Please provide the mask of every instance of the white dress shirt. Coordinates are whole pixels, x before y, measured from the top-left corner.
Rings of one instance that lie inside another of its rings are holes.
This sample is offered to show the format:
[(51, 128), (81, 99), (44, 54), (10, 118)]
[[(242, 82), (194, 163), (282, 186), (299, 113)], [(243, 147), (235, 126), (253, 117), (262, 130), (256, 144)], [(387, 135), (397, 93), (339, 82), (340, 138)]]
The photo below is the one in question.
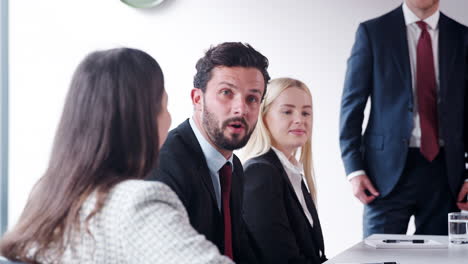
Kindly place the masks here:
[(312, 228), (313, 226), (313, 220), (309, 211), (306, 205), (304, 197), (302, 190), (301, 185), (302, 180), (304, 180), (305, 185), (309, 193), (305, 195), (310, 195), (310, 191), (306, 180), (304, 176), (304, 171), (301, 163), (298, 167), (292, 164), (284, 154), (276, 148), (272, 147), (273, 151), (275, 152), (279, 159), (282, 165), (285, 170), (292, 185), (295, 193), (308, 220)]
[[(402, 7), (407, 33), (408, 48), (409, 54), (411, 73), (414, 104), (413, 105), (414, 109), (413, 114), (413, 128), (410, 139), (409, 144), (410, 147), (419, 148), (421, 139), (421, 132), (418, 105), (418, 101), (416, 87), (416, 82), (415, 75), (416, 77), (417, 54), (417, 45), (422, 31), (416, 23), (417, 22), (422, 20), (414, 14), (404, 2)], [(438, 9), (434, 14), (423, 20), (428, 26), (427, 29), (431, 38), (433, 53), (437, 93), (439, 90), (439, 73), (438, 52), (439, 32), (438, 23), (440, 16), (440, 12)], [(347, 178), (350, 180), (355, 177), (366, 174), (365, 170), (359, 170), (348, 174)], [(439, 139), (439, 145), (443, 147), (443, 141)]]
[[(417, 54), (417, 45), (422, 31), (416, 22), (421, 21), (407, 6), (405, 2), (403, 5), (403, 12), (407, 30), (408, 52), (409, 50), (412, 81), (412, 87), (414, 102), (414, 109), (418, 109), (418, 101), (416, 87), (416, 82), (415, 75), (416, 77)], [(434, 65), (436, 81), (436, 89), (439, 93), (439, 74), (438, 51), (439, 34), (438, 23), (440, 16), (440, 12), (438, 9), (433, 15), (423, 20), (428, 25), (427, 29), (431, 39), (433, 51)], [(419, 115), (419, 111), (413, 111), (413, 128), (409, 144), (412, 147), (420, 148), (421, 132)]]

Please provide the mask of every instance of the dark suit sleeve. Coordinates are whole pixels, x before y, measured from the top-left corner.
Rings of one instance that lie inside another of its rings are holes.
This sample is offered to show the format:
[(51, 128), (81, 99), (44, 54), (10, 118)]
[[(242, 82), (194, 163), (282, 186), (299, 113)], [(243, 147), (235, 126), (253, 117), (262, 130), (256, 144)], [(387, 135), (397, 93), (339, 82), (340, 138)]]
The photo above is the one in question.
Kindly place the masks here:
[(242, 226), (240, 232), (240, 242), (241, 240), (240, 251), (241, 249), (240, 256), (236, 259), (236, 263), (241, 264), (254, 264), (261, 263), (258, 256), (258, 250), (255, 245), (253, 241), (254, 241), (251, 234), (249, 232), (243, 216), (241, 220), (241, 224)]
[(249, 233), (252, 235), (257, 252), (263, 263), (310, 263), (300, 251), (296, 243), (294, 235), (289, 223), (284, 203), (280, 171), (272, 166), (264, 163), (253, 163), (245, 168), (244, 189), (244, 217)]
[(465, 90), (464, 111), (464, 136), (465, 168), (465, 179), (468, 179), (468, 30), (465, 30)]
[(342, 156), (346, 172), (346, 174), (365, 168), (361, 153), (362, 135), (362, 126), (364, 115), (364, 110), (371, 91), (372, 83), (372, 74), (373, 64), (371, 45), (369, 39), (368, 32), (364, 24), (360, 24), (356, 34), (356, 38), (349, 60), (348, 58), (347, 69), (341, 102), (340, 121), (340, 144)]

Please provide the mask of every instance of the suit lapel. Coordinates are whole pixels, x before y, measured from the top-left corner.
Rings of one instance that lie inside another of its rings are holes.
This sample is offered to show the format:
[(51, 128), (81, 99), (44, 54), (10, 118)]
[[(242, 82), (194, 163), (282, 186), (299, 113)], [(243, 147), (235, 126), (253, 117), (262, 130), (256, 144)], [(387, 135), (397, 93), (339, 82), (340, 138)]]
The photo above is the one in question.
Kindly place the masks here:
[(202, 150), (200, 145), (192, 129), (188, 120), (188, 119), (180, 125), (180, 132), (184, 141), (184, 143), (188, 145), (191, 149), (193, 153), (194, 158), (198, 161), (197, 171), (195, 174), (200, 177), (206, 188), (208, 189), (213, 202), (217, 206), (217, 201), (212, 180), (210, 174), (205, 157)]
[[(322, 232), (320, 222), (318, 216), (317, 211), (311, 197), (309, 201), (306, 199), (306, 205), (310, 213), (313, 220), (313, 226), (311, 229), (313, 239), (318, 246), (321, 251), (320, 257), (324, 257), (324, 244)], [(301, 204), (300, 203), (298, 198), (293, 187), (287, 174), (279, 159), (272, 149), (267, 154), (268, 158), (272, 164), (273, 164), (281, 171), (282, 175), (287, 183), (289, 190), (293, 195), (295, 201), (296, 201), (298, 208), (300, 208), (301, 213), (304, 219), (308, 222), (307, 218)], [(310, 227), (309, 223), (306, 224)]]
[(312, 229), (316, 242), (318, 245), (321, 252), (320, 257), (324, 256), (324, 243), (322, 231), (320, 223), (318, 216), (318, 213), (315, 206), (311, 196), (310, 195), (307, 190), (304, 182), (301, 182), (301, 187), (307, 207), (310, 213), (313, 220), (314, 225)]
[(300, 203), (295, 193), (294, 189), (286, 172), (275, 152), (271, 149), (270, 150), (267, 154), (269, 161), (270, 159), (271, 164), (275, 165), (281, 172), (282, 176), (285, 180), (290, 191), (290, 192), (294, 194), (293, 196), (297, 204), (300, 206)]
[[(289, 190), (293, 195), (295, 201), (298, 206), (301, 210), (300, 210), (304, 217), (304, 219), (307, 219), (305, 214), (303, 210), (302, 209), (302, 206), (296, 194), (288, 175), (287, 174), (281, 162), (274, 151), (270, 150), (268, 154), (271, 163), (273, 164), (281, 171), (282, 175), (286, 182)], [(314, 222), (317, 220), (313, 218)]]
[(234, 255), (239, 254), (239, 248), (241, 236), (238, 232), (242, 229), (242, 216), (243, 188), (243, 184), (242, 180), (243, 176), (243, 168), (241, 163), (234, 154), (233, 161), (234, 170), (232, 176), (232, 181), (230, 199), (231, 218), (232, 230), (234, 231), (232, 235), (233, 241), (233, 245)]
[(449, 21), (447, 17), (442, 13), (441, 13), (439, 21), (439, 45), (438, 49), (439, 65), (439, 98), (446, 98), (447, 89), (448, 89), (449, 74), (455, 61), (456, 49), (453, 45), (453, 43), (457, 43), (457, 41), (454, 41), (460, 37), (456, 35), (450, 29)]
[(394, 61), (400, 73), (404, 86), (408, 87), (409, 91), (411, 95), (411, 101), (413, 101), (413, 94), (412, 89), (410, 60), (408, 48), (407, 31), (403, 13), (402, 6), (394, 11), (392, 18), (392, 22), (390, 23), (392, 31), (388, 33), (394, 35), (387, 39), (392, 39), (394, 48), (392, 53)]

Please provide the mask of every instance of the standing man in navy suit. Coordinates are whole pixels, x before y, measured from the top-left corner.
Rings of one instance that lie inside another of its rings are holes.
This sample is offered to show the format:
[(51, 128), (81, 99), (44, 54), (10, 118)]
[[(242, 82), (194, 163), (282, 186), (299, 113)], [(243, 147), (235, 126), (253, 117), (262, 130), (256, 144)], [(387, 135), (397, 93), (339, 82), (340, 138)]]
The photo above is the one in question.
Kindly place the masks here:
[[(468, 172), (465, 167), (468, 141), (467, 118), (468, 78), (467, 27), (449, 18), (439, 11), (439, 0), (405, 0), (402, 6), (382, 16), (360, 24), (356, 34), (356, 38), (348, 64), (341, 105), (340, 122), (340, 144), (344, 166), (355, 196), (364, 204), (364, 237), (377, 233), (406, 233), (410, 216), (415, 216), (416, 234), (447, 234), (447, 213), (461, 209), (468, 209), (466, 198), (468, 191)], [(365, 130), (362, 134), (363, 112), (370, 97), (370, 116)]]

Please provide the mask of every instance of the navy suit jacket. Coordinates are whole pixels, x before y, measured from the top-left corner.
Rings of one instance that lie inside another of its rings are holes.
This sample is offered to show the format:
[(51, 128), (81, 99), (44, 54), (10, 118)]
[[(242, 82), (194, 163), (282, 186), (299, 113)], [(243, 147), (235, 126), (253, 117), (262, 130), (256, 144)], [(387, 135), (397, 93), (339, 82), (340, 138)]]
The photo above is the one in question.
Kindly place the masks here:
[[(377, 187), (383, 198), (393, 189), (402, 173), (405, 165), (413, 124), (414, 103), (406, 27), (401, 5), (396, 9), (382, 16), (360, 24), (356, 34), (356, 38), (348, 64), (341, 104), (340, 123), (340, 145), (346, 174), (359, 170), (365, 170), (370, 179)], [(468, 141), (467, 120), (468, 59), (467, 52), (467, 28), (441, 13), (439, 21), (439, 70), (440, 84), (438, 96), (438, 108), (439, 134), (445, 143), (446, 166), (450, 189), (456, 197), (465, 178), (468, 178), (468, 174), (465, 168), (465, 156)], [(365, 104), (370, 97), (370, 115), (364, 134), (362, 132)]]
[(245, 163), (244, 215), (248, 230), (251, 235), (253, 247), (256, 251), (259, 263), (280, 264), (286, 263), (305, 264), (320, 264), (327, 260), (324, 251), (324, 242), (320, 223), (316, 209), (313, 203), (307, 205), (313, 220), (313, 229), (308, 221), (287, 174), (275, 152), (271, 150), (264, 154), (249, 160)]
[[(161, 149), (158, 168), (152, 179), (165, 183), (176, 193), (186, 208), (191, 225), (201, 234), (216, 245), (222, 254), (224, 250), (224, 227), (223, 216), (217, 206), (216, 198), (212, 181), (205, 157), (196, 137), (187, 119), (176, 128), (171, 131)], [(243, 167), (238, 158), (234, 155), (233, 160), (234, 171), (232, 176), (231, 195), (230, 200), (232, 235), (232, 243), (235, 263), (256, 263), (255, 256), (249, 245), (249, 239), (242, 216), (243, 178)]]

